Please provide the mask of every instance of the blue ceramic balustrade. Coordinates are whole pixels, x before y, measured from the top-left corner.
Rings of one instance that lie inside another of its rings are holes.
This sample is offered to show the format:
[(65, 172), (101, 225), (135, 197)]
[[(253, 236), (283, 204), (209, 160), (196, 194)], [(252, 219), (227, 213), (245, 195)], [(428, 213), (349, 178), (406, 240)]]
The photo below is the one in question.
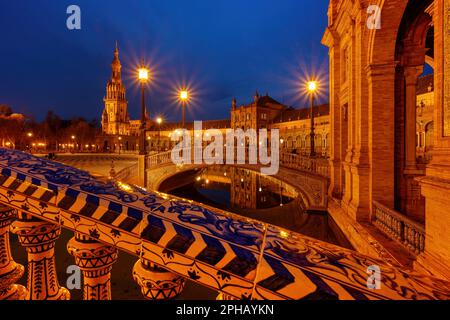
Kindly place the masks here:
[[(22, 152), (0, 148), (0, 203), (52, 222), (148, 260), (172, 272), (239, 299), (446, 299), (450, 299), (450, 286), (447, 282), (423, 275), (407, 273), (400, 268), (370, 257), (273, 226), (184, 200), (115, 181), (96, 179), (86, 172)], [(380, 291), (367, 288), (367, 268), (374, 265), (380, 266), (382, 274), (382, 285)]]

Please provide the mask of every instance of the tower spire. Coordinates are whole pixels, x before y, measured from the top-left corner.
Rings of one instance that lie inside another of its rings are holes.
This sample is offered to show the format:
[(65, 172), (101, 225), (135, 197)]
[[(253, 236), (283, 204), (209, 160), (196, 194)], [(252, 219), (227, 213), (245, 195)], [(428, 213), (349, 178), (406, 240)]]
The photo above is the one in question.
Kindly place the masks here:
[(116, 41), (114, 53), (114, 58), (111, 65), (112, 69), (112, 78), (113, 82), (120, 82), (121, 80), (121, 65), (120, 61), (119, 56), (118, 42)]

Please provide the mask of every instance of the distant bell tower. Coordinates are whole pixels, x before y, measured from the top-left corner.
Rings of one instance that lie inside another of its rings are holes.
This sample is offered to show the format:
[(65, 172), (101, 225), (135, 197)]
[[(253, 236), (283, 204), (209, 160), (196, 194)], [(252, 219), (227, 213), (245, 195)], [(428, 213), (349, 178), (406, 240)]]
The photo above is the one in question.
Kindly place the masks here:
[(113, 135), (130, 135), (130, 121), (127, 107), (128, 103), (126, 99), (126, 90), (122, 82), (121, 75), (121, 65), (119, 57), (119, 51), (117, 43), (114, 53), (114, 58), (111, 65), (112, 71), (112, 77), (108, 82), (106, 88), (106, 94), (104, 98), (104, 110), (102, 116), (102, 129), (104, 134)]

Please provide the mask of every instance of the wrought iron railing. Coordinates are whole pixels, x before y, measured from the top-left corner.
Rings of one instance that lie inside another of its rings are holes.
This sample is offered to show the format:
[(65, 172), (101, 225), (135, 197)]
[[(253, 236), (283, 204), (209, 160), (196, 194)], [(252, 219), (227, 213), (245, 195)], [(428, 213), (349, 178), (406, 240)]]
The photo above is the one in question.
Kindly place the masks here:
[(419, 254), (425, 250), (425, 241), (426, 235), (424, 226), (393, 210), (375, 201), (373, 204), (374, 211), (373, 220), (373, 224), (380, 230), (392, 239), (397, 241), (414, 254)]
[[(145, 297), (151, 299), (173, 298), (182, 291), (186, 279), (216, 290), (224, 297), (236, 299), (309, 299), (318, 298), (345, 299), (450, 299), (450, 283), (427, 276), (413, 274), (379, 260), (264, 223), (235, 215), (220, 210), (119, 182), (97, 180), (84, 171), (19, 152), (0, 149), (0, 203), (8, 208), (0, 213), (0, 298), (57, 299), (68, 299), (71, 294), (58, 283), (54, 247), (62, 228), (74, 231), (75, 237), (66, 245), (84, 275), (84, 299), (111, 299), (110, 272), (120, 250), (136, 255), (137, 262), (132, 272)], [(23, 268), (13, 261), (8, 240), (10, 230), (19, 236), (20, 242), (28, 251), (28, 278), (27, 289), (13, 284), (23, 275)], [(382, 269), (381, 290), (370, 289), (367, 284), (374, 280), (366, 273), (375, 267)]]

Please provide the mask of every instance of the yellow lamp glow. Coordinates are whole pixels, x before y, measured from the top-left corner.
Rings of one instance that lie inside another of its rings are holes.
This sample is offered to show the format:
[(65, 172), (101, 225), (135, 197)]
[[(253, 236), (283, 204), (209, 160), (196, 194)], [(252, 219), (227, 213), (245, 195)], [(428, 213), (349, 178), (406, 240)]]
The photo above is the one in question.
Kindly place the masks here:
[(34, 134), (30, 132), (26, 135), (28, 135), (28, 137), (32, 137), (33, 135)]
[(161, 125), (163, 121), (161, 117), (159, 117), (157, 118), (157, 122), (160, 126)]
[(283, 238), (288, 238), (289, 237), (289, 233), (285, 231), (280, 231), (280, 236)]
[(318, 87), (318, 83), (315, 81), (309, 81), (307, 84), (307, 88), (309, 92), (314, 93), (317, 89)]
[(180, 93), (180, 99), (183, 101), (187, 101), (189, 97), (188, 92), (186, 90), (182, 90)]
[(118, 187), (122, 190), (128, 192), (132, 191), (132, 187), (130, 185), (120, 182), (118, 182)]
[(149, 70), (146, 68), (144, 67), (142, 67), (138, 69), (138, 76), (140, 81), (145, 82), (149, 79)]

